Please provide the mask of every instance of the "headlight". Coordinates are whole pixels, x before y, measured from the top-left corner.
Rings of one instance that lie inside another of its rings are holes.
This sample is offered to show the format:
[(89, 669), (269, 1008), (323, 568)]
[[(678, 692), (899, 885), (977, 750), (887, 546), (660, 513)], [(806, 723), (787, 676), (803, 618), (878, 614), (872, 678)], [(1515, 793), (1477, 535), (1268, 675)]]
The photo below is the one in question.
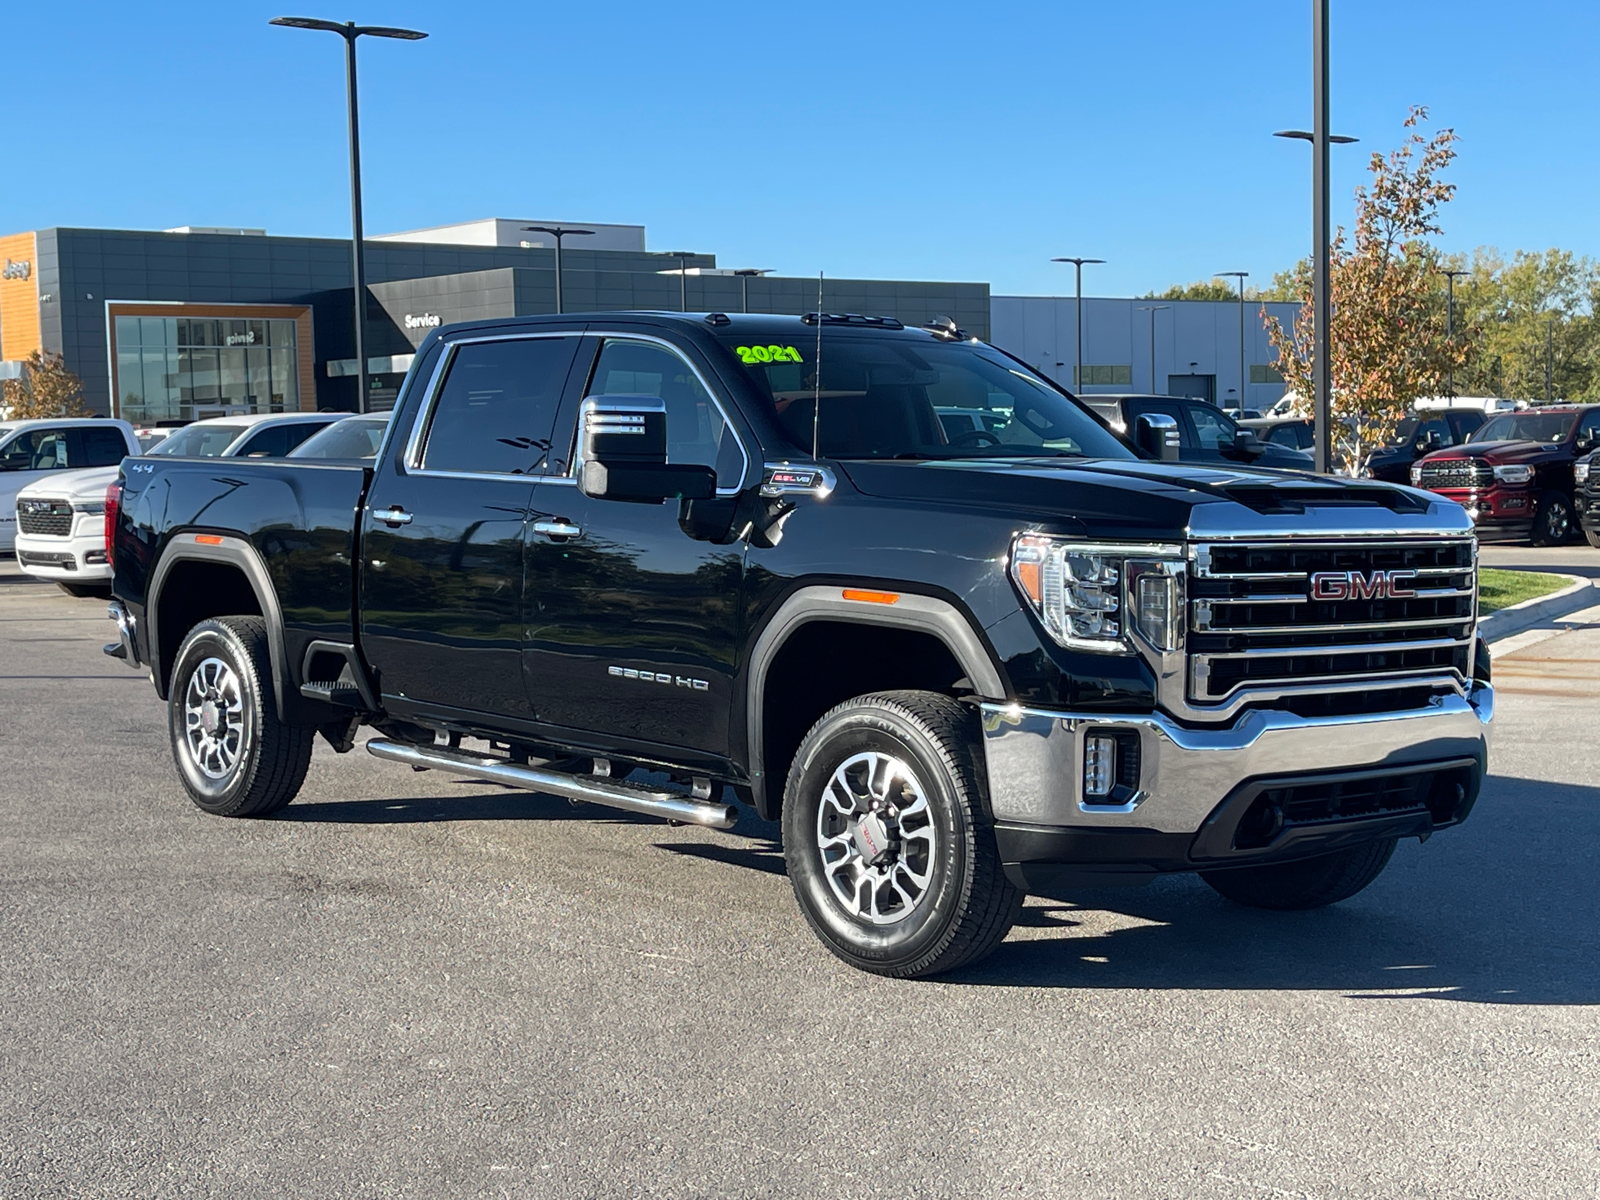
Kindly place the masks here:
[(1069, 648), (1109, 652), (1131, 652), (1130, 631), (1158, 651), (1172, 651), (1181, 647), (1184, 600), (1182, 548), (1174, 545), (1091, 543), (1074, 542), (1027, 533), (1015, 539), (1009, 569), (1018, 590), (1055, 641)]
[(1581, 484), (1585, 483), (1589, 475), (1590, 469), (1590, 459), (1584, 459), (1575, 463), (1574, 468), (1574, 478), (1576, 483)]
[(104, 502), (73, 502), (71, 506), (75, 513), (101, 515), (105, 512)]
[(1420, 486), (1422, 481), (1422, 469), (1420, 465), (1414, 463), (1410, 469), (1410, 481), (1413, 486)]
[(1502, 465), (1493, 467), (1493, 473), (1496, 480), (1503, 483), (1514, 484), (1524, 484), (1529, 482), (1533, 476), (1532, 468), (1526, 465)]

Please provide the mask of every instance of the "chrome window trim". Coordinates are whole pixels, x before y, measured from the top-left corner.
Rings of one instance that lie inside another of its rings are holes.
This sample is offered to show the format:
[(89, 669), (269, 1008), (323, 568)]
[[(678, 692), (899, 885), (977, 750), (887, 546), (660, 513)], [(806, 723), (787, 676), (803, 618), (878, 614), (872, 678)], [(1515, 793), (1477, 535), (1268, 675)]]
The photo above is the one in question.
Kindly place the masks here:
[[(659, 346), (679, 358), (694, 375), (719, 413), (741, 452), (742, 464), (737, 485), (729, 487), (718, 486), (715, 493), (720, 496), (735, 495), (742, 490), (753, 460), (734, 421), (730, 418), (727, 407), (701, 371), (684, 354), (680, 348), (665, 338), (640, 332), (587, 329), (580, 336), (608, 340), (620, 340), (650, 343)], [(575, 422), (574, 442), (569, 455), (569, 467), (566, 478), (575, 487), (578, 467), (577, 441), (579, 433)], [(544, 476), (546, 482), (556, 482), (557, 476)], [(586, 382), (584, 399), (588, 399)], [(599, 362), (596, 352), (595, 365)]]
[(494, 472), (456, 472), (427, 469), (423, 464), (424, 435), (436, 407), (444, 378), (460, 346), (504, 341), (545, 340), (556, 338), (582, 338), (585, 331), (568, 329), (548, 332), (530, 331), (459, 338), (446, 341), (426, 388), (424, 398), (409, 434), (402, 464), (406, 473), (444, 478), (536, 480), (544, 477), (542, 473), (532, 472), (522, 475)]

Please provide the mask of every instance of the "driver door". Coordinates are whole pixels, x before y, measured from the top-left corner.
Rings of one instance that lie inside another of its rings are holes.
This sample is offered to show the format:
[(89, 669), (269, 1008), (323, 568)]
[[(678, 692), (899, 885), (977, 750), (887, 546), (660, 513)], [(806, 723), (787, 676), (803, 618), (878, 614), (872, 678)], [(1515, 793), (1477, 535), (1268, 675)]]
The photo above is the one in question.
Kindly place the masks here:
[[(573, 732), (572, 742), (594, 734), (603, 743), (667, 744), (725, 757), (728, 751), (728, 723), (737, 668), (745, 544), (695, 540), (680, 524), (680, 502), (636, 503), (586, 497), (568, 470), (567, 476), (547, 475), (536, 484), (527, 530), (524, 677), (537, 720)], [(579, 369), (587, 368), (584, 386), (572, 392), (552, 439), (552, 455), (570, 464), (575, 457), (577, 403), (582, 397), (604, 395), (657, 396), (666, 402), (668, 462), (714, 467), (720, 497), (737, 493), (751, 462), (704, 373), (681, 350), (656, 337), (620, 335), (587, 338)]]

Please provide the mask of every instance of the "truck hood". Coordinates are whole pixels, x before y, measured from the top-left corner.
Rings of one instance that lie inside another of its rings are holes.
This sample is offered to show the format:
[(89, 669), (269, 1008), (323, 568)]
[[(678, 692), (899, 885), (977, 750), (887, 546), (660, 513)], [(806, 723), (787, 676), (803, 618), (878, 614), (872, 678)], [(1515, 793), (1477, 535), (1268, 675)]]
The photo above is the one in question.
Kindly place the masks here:
[(21, 489), (17, 498), (50, 498), (81, 501), (88, 500), (99, 501), (103, 499), (107, 488), (117, 480), (121, 466), (110, 466), (56, 472)]
[(1461, 507), (1433, 493), (1384, 483), (1291, 472), (1217, 468), (1180, 463), (1052, 458), (924, 461), (853, 460), (839, 463), (848, 480), (861, 492), (881, 498), (1007, 511), (1024, 520), (1053, 525), (1086, 537), (1126, 540), (1176, 540), (1220, 536), (1298, 536), (1366, 532), (1386, 536), (1411, 532), (1471, 532), (1472, 525)]
[(1492, 441), (1479, 443), (1471, 442), (1433, 452), (1420, 461), (1435, 461), (1449, 459), (1485, 459), (1494, 464), (1528, 463), (1541, 460), (1571, 457), (1566, 443), (1548, 443), (1532, 441)]

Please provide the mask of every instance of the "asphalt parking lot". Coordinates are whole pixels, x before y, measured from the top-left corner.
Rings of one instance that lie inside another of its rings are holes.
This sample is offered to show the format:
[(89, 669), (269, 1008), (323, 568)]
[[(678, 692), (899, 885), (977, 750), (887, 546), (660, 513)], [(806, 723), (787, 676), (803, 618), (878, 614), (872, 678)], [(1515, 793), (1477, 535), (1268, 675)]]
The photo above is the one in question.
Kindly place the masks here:
[(749, 817), (729, 834), (681, 828), (319, 750), (301, 800), (270, 821), (228, 821), (201, 815), (173, 779), (162, 706), (142, 676), (101, 655), (105, 607), (26, 580), (0, 559), (0, 1196), (668, 1196), (1501, 1197), (1594, 1197), (1600, 1190), (1600, 774), (1595, 770), (1600, 620), (1496, 661), (1502, 683), (1493, 775), (1468, 825), (1400, 848), (1387, 874), (1359, 897), (1321, 913), (1277, 915), (1234, 908), (1193, 878), (1030, 904), (1024, 922), (983, 966), (943, 981), (900, 984), (854, 973), (821, 950), (794, 906), (770, 827)]

